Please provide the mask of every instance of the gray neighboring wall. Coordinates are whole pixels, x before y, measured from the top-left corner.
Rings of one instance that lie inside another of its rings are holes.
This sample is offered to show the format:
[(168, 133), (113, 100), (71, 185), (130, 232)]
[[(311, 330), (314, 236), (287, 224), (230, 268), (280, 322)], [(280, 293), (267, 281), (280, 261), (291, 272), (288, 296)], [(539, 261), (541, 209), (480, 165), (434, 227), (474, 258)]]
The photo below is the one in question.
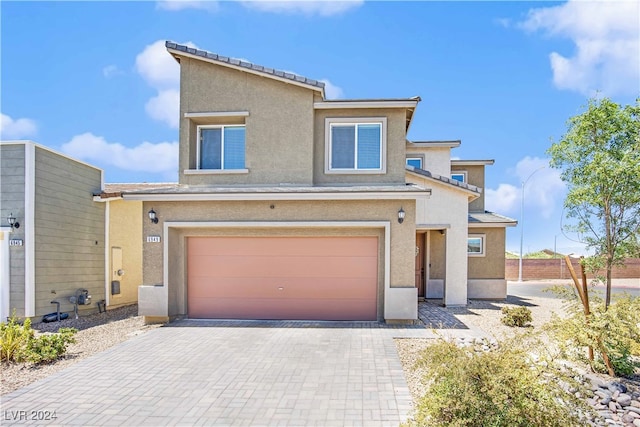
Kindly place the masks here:
[[(8, 225), (7, 219), (11, 213), (19, 222), (23, 224), (25, 204), (25, 144), (1, 144), (0, 149), (0, 219), (2, 227)], [(25, 255), (24, 246), (13, 246), (9, 248), (10, 264), (10, 309), (16, 308), (16, 314), (20, 316), (24, 314), (25, 266)], [(25, 237), (24, 233), (25, 227), (16, 229), (4, 238), (15, 239), (20, 239), (24, 241)]]
[(105, 267), (105, 227), (104, 204), (93, 201), (92, 195), (101, 190), (101, 170), (73, 160), (37, 146), (35, 156), (35, 278), (36, 288), (35, 315), (39, 316), (54, 311), (55, 307), (49, 301), (56, 299), (61, 302), (61, 311), (71, 311), (73, 307), (68, 298), (79, 288), (86, 288), (92, 296), (92, 304), (79, 307), (83, 310), (95, 309), (95, 302), (104, 299)]

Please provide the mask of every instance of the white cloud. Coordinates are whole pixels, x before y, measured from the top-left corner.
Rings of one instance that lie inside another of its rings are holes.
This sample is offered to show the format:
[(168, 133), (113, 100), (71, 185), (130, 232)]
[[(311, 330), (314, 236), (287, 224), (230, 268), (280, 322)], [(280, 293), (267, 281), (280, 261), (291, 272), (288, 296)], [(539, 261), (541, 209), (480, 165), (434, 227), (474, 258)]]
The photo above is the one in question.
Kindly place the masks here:
[(174, 89), (168, 89), (166, 90), (160, 90), (157, 96), (152, 98), (146, 103), (145, 107), (146, 113), (152, 118), (159, 121), (163, 121), (173, 128), (178, 128), (179, 124), (179, 91)]
[(522, 200), (522, 182), (526, 182), (525, 187), (525, 208), (535, 209), (543, 218), (547, 219), (551, 217), (559, 201), (563, 196), (565, 189), (565, 185), (561, 179), (559, 170), (549, 168), (548, 160), (536, 157), (527, 156), (519, 161), (511, 172), (518, 180), (518, 186), (502, 182), (497, 189), (486, 189), (485, 202), (488, 210), (510, 215), (519, 214)]
[[(158, 91), (157, 95), (147, 101), (145, 108), (148, 115), (155, 120), (163, 121), (172, 128), (177, 128), (179, 123), (179, 94), (180, 72), (179, 65), (171, 55), (167, 53), (164, 40), (159, 40), (146, 46), (142, 52), (136, 56), (135, 69), (149, 85)], [(194, 48), (197, 46), (189, 41), (181, 44)]]
[(0, 139), (18, 139), (31, 137), (37, 134), (37, 125), (35, 121), (31, 119), (25, 118), (14, 119), (7, 115), (0, 113)]
[(364, 2), (364, 0), (349, 0), (345, 1), (323, 0), (316, 1), (310, 0), (296, 0), (280, 1), (258, 0), (252, 0), (250, 1), (239, 1), (244, 7), (264, 12), (276, 13), (293, 14), (328, 16), (338, 15), (347, 12), (348, 10), (360, 7)]
[(111, 64), (103, 68), (102, 73), (103, 71), (103, 76), (108, 79), (109, 79), (118, 75), (121, 75), (125, 73), (121, 70), (115, 65)]
[(187, 9), (193, 9), (204, 10), (214, 12), (218, 10), (219, 6), (217, 1), (213, 0), (204, 1), (186, 0), (163, 0), (156, 3), (156, 8), (158, 9), (170, 11), (179, 11)]
[(94, 135), (90, 133), (86, 133), (72, 137), (70, 141), (62, 145), (61, 149), (65, 153), (82, 160), (102, 165), (114, 166), (123, 170), (154, 173), (175, 174), (178, 169), (178, 142), (163, 142), (154, 144), (146, 141), (132, 148), (118, 143), (107, 142), (103, 137)]
[(591, 97), (596, 91), (601, 91), (606, 95), (624, 94), (637, 95), (640, 76), (640, 1), (604, 1), (590, 2), (571, 0), (561, 5), (530, 10), (526, 20), (520, 23), (520, 27), (527, 31), (541, 31), (553, 37), (568, 38), (574, 42), (576, 50), (574, 56), (568, 57), (553, 51), (549, 56), (553, 74), (553, 81), (557, 88), (576, 91)]
[(344, 93), (342, 89), (342, 88), (333, 84), (327, 79), (321, 79), (319, 81), (325, 84), (325, 97), (328, 99), (339, 99), (344, 97)]

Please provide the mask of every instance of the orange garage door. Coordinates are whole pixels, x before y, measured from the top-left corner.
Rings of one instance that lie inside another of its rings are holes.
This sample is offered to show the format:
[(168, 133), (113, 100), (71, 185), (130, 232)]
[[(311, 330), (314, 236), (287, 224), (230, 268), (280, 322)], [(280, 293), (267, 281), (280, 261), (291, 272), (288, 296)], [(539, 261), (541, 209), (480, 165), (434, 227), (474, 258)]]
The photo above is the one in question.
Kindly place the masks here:
[(378, 237), (189, 237), (188, 242), (188, 313), (191, 318), (279, 319), (335, 320), (376, 320), (376, 313)]

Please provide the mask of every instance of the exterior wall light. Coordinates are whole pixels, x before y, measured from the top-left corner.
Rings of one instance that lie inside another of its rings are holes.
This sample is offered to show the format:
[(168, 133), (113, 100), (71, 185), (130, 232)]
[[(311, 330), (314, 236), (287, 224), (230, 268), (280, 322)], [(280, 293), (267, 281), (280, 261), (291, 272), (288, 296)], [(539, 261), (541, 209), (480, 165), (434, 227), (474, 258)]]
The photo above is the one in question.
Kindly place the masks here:
[(404, 221), (405, 215), (405, 212), (402, 207), (401, 207), (399, 211), (398, 212), (398, 221), (401, 225)]
[(16, 229), (20, 227), (20, 224), (13, 215), (14, 214), (10, 213), (10, 216), (7, 218), (8, 222), (12, 229)]
[(148, 213), (149, 218), (152, 223), (157, 224), (158, 222), (158, 220), (156, 212), (152, 208)]

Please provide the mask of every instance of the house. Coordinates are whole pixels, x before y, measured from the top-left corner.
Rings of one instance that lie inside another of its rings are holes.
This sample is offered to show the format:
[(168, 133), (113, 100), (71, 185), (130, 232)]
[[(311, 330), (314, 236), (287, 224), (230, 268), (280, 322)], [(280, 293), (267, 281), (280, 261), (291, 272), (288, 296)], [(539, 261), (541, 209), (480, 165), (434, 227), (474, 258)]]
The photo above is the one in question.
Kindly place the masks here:
[[(466, 305), (468, 296), (504, 298), (504, 229), (515, 221), (485, 212), (482, 189), (486, 162), (451, 162), (450, 149), (460, 142), (407, 142), (407, 132), (421, 98), (326, 100), (322, 82), (170, 42), (165, 43), (168, 51), (180, 65), (180, 122), (179, 181), (175, 184), (107, 186), (94, 199), (111, 204), (135, 203), (135, 215), (142, 219), (142, 285), (138, 289), (139, 312), (149, 321), (163, 321), (176, 316), (198, 318), (374, 320), (392, 322), (410, 322), (416, 319), (419, 297), (441, 298), (446, 306)], [(111, 225), (127, 223), (109, 214)]]
[(61, 311), (73, 311), (76, 307), (70, 298), (77, 296), (80, 289), (94, 298), (83, 298), (77, 307), (80, 314), (97, 311), (96, 302), (103, 300), (105, 269), (105, 237), (104, 204), (92, 201), (91, 194), (102, 189), (102, 170), (30, 141), (2, 141), (0, 145), (0, 319), (5, 320), (14, 312), (18, 317), (34, 317), (57, 311), (53, 301), (59, 301)]

